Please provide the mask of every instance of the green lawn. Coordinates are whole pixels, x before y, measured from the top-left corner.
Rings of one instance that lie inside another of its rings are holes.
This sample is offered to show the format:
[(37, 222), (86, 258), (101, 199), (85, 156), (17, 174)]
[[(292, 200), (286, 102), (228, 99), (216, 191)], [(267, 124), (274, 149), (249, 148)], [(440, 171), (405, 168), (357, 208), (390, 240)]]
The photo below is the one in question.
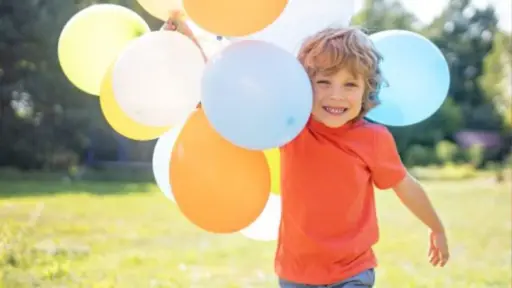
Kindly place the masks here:
[[(273, 269), (274, 242), (264, 243), (249, 240), (240, 235), (213, 235), (202, 231), (187, 222), (173, 203), (169, 201), (152, 185), (135, 185), (108, 183), (78, 184), (47, 182), (0, 182), (0, 287), (13, 288), (36, 287), (201, 287), (227, 288), (232, 287), (277, 287)], [(442, 288), (511, 287), (511, 183), (499, 185), (485, 180), (462, 182), (425, 182), (426, 186), (448, 229), (452, 258), (448, 266), (442, 269), (430, 267), (427, 260), (427, 230), (405, 210), (390, 191), (378, 191), (378, 204), (381, 227), (381, 242), (375, 247), (381, 263), (377, 273), (377, 287), (429, 287)]]

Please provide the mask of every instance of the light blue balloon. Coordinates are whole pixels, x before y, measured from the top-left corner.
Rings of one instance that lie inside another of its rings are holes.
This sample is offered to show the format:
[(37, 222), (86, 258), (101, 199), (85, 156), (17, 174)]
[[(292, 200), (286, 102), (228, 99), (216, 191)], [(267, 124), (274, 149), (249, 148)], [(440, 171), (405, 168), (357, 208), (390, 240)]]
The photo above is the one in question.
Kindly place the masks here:
[(248, 40), (234, 43), (223, 50), (210, 59), (204, 71), (202, 82), (202, 106), (209, 121), (218, 133), (233, 144), (243, 148), (254, 150), (263, 150), (281, 146), (294, 139), (304, 128), (311, 114), (313, 97), (312, 87), (308, 75), (298, 60), (290, 53), (272, 44), (260, 41)]
[(155, 145), (153, 153), (152, 162), (153, 174), (155, 178), (157, 185), (167, 198), (175, 202), (175, 199), (172, 192), (170, 181), (170, 164), (172, 151), (174, 144), (180, 133), (185, 122), (181, 122), (162, 135), (160, 136)]
[(418, 34), (409, 31), (397, 30), (390, 30), (370, 35), (378, 51), (382, 54), (384, 59), (380, 66), (384, 77), (387, 83), (382, 85), (379, 97), (381, 104), (367, 114), (368, 119), (388, 126), (406, 126), (418, 123), (430, 117), (440, 108), (447, 96), (450, 83), (450, 74), (447, 62), (440, 50), (428, 39)]

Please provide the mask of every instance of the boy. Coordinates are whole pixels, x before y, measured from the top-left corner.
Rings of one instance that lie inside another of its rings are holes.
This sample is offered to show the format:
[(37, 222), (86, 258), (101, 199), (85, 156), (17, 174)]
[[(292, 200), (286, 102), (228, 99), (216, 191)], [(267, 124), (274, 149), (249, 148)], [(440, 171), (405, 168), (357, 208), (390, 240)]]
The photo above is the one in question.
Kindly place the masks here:
[(378, 104), (377, 95), (379, 87), (383, 81), (379, 68), (381, 57), (367, 36), (356, 28), (326, 29), (306, 40), (297, 56), (310, 76), (314, 90), (314, 102), (312, 116), (306, 128), (298, 137), (281, 149), (283, 211), (275, 265), (282, 288), (311, 287), (373, 287), (375, 281), (374, 268), (377, 263), (371, 247), (378, 241), (378, 231), (373, 184), (382, 189), (392, 188), (406, 207), (431, 229), (429, 254), (431, 263), (435, 266), (444, 266), (449, 258), (446, 238), (443, 226), (421, 186), (407, 172), (401, 161), (391, 134), (385, 127), (366, 122), (363, 118), (366, 113)]
[(406, 170), (401, 161), (391, 134), (385, 127), (367, 122), (363, 118), (366, 113), (378, 104), (377, 98), (378, 88), (383, 80), (379, 68), (380, 56), (367, 36), (356, 28), (326, 29), (307, 39), (300, 50), (298, 58), (310, 77), (314, 92), (314, 101), (312, 115), (305, 129), (292, 141), (281, 148), (281, 173), (282, 215), (275, 261), (275, 268), (281, 288), (329, 287), (336, 288), (373, 287), (375, 282), (374, 268), (378, 265), (371, 247), (378, 241), (378, 231), (373, 184), (381, 189), (393, 189), (404, 205), (430, 228), (430, 262), (435, 266), (445, 266), (449, 256), (446, 237), (443, 226), (421, 186)]

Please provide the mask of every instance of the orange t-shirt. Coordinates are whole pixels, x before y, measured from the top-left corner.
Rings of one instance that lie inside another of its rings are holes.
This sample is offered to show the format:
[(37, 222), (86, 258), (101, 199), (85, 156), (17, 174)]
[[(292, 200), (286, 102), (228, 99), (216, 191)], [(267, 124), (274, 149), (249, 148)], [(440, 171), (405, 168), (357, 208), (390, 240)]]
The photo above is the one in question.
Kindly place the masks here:
[(338, 282), (378, 265), (371, 247), (378, 241), (378, 231), (373, 184), (382, 189), (388, 189), (399, 183), (407, 175), (398, 153), (393, 136), (385, 127), (362, 120), (336, 128), (329, 128), (321, 123), (311, 119), (304, 130), (292, 141), (281, 148), (281, 176), (282, 216), (275, 262), (276, 273), (279, 277), (292, 282), (314, 285), (324, 285)]

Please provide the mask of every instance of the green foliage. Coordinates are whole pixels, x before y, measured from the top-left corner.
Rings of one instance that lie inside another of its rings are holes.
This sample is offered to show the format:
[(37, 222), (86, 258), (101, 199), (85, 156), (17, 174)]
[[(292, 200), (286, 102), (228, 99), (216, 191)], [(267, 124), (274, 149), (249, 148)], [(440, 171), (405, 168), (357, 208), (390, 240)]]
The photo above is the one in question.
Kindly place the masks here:
[(484, 60), (493, 48), (493, 40), (497, 32), (497, 19), (493, 8), (479, 9), (474, 8), (469, 0), (464, 1), (452, 0), (441, 17), (432, 24), (432, 39), (443, 52), (449, 62), (452, 82), (450, 88), (450, 94), (456, 104), (460, 105), (465, 121), (463, 128), (470, 129), (482, 129), (499, 131), (501, 127), (501, 121), (493, 104), (486, 95), (488, 91), (484, 90), (479, 79), (484, 74)]
[(432, 148), (416, 144), (413, 144), (408, 150), (407, 148), (405, 159), (405, 164), (409, 166), (425, 166), (436, 162), (436, 155)]
[(512, 55), (510, 52), (512, 45), (512, 41), (511, 36), (499, 31), (493, 41), (493, 48), (484, 61), (484, 73), (479, 80), (480, 85), (485, 89), (488, 98), (492, 101), (503, 118), (503, 120), (508, 127), (512, 127), (512, 92), (511, 88), (512, 72), (511, 66), (512, 60)]
[[(122, 5), (132, 9), (141, 15), (154, 30), (161, 26), (161, 21), (152, 17), (142, 9), (136, 0), (80, 0), (72, 1), (52, 0), (0, 1), (0, 108), (0, 166), (13, 166), (24, 169), (60, 170), (70, 174), (85, 161), (93, 146), (96, 158), (108, 161), (116, 161), (123, 152), (129, 160), (150, 162), (154, 141), (142, 143), (125, 139), (116, 134), (106, 122), (100, 110), (97, 97), (84, 94), (73, 86), (63, 74), (58, 62), (56, 50), (59, 35), (66, 22), (78, 11), (95, 3), (112, 3)], [(510, 35), (498, 31), (495, 12), (492, 8), (474, 9), (470, 0), (451, 0), (437, 20), (426, 26), (421, 26), (416, 17), (404, 8), (399, 1), (375, 0), (366, 0), (364, 10), (353, 18), (353, 24), (367, 28), (371, 33), (392, 29), (404, 29), (422, 33), (438, 45), (449, 62), (451, 74), (451, 85), (448, 98), (442, 106), (432, 117), (421, 123), (409, 127), (391, 128), (404, 162), (411, 165), (426, 165), (449, 161), (471, 161), (466, 152), (458, 152), (456, 157), (438, 152), (438, 143), (445, 141), (453, 142), (455, 133), (464, 129), (495, 131), (511, 139), (512, 115), (509, 108), (511, 104), (510, 77), (512, 71), (502, 64), (510, 61), (512, 53)], [(494, 161), (503, 161), (508, 152), (505, 148), (495, 153)]]
[[(106, 160), (117, 159), (119, 137), (106, 122), (100, 110), (98, 97), (87, 95), (73, 86), (61, 71), (57, 56), (57, 44), (60, 33), (66, 22), (78, 11), (94, 3), (113, 3), (126, 6), (140, 13), (153, 28), (161, 25), (158, 20), (152, 18), (138, 5), (136, 0), (98, 1), (83, 0), (75, 1), (63, 1), (55, 0), (35, 1), (0, 1), (0, 88), (0, 166), (13, 166), (25, 169), (35, 169), (68, 170), (82, 162), (88, 149), (95, 143), (96, 154)], [(135, 160), (150, 160), (150, 145), (124, 139), (126, 148), (141, 156), (129, 157)]]
[(459, 151), (458, 146), (451, 142), (443, 140), (437, 144), (435, 149), (437, 158), (443, 163), (453, 163)]
[(473, 166), (468, 164), (456, 165), (449, 163), (441, 167), (437, 166), (431, 166), (415, 167), (411, 169), (411, 173), (417, 178), (423, 181), (433, 180), (438, 181), (458, 181), (465, 180), (474, 179), (478, 176), (478, 172)]
[(484, 158), (485, 154), (485, 151), (482, 146), (478, 145), (472, 145), (471, 147), (466, 150), (466, 152), (467, 158), (474, 167), (479, 168), (483, 163)]
[(512, 169), (512, 153), (509, 154), (509, 156), (508, 154), (505, 160), (504, 163), (508, 168)]
[(397, 1), (391, 2), (384, 0), (366, 0), (363, 10), (359, 14), (354, 16), (352, 20), (352, 25), (360, 26), (366, 28), (370, 33), (374, 33), (385, 30), (396, 29), (410, 30), (414, 31), (413, 27), (417, 20), (415, 16), (408, 11)]

